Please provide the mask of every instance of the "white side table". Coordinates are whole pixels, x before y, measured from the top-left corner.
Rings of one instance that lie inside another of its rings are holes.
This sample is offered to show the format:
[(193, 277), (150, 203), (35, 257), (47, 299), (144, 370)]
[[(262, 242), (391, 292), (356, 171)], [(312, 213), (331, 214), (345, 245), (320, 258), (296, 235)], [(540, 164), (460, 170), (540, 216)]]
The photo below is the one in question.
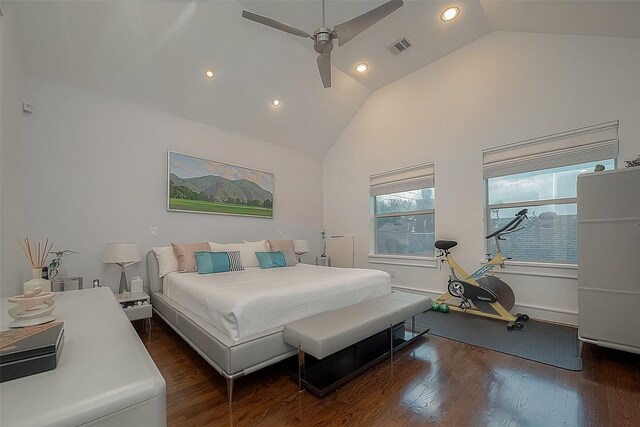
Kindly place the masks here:
[[(127, 317), (131, 321), (145, 319), (147, 318), (149, 330), (151, 330), (152, 307), (150, 303), (150, 296), (144, 292), (129, 293), (129, 292), (124, 294), (114, 294), (116, 299), (121, 306)], [(136, 305), (138, 301), (147, 302), (143, 305)]]

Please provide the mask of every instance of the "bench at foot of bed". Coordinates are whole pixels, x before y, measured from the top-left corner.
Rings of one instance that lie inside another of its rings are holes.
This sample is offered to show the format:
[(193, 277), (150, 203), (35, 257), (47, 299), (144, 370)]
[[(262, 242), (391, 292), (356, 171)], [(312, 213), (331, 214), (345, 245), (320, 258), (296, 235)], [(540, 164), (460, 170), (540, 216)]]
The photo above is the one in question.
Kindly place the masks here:
[(326, 312), (289, 323), (284, 326), (283, 336), (285, 343), (298, 348), (298, 375), (296, 376), (300, 390), (307, 389), (320, 396), (332, 391), (368, 368), (388, 357), (393, 361), (393, 353), (405, 346), (427, 331), (416, 333), (414, 328), (410, 331), (405, 331), (404, 321), (430, 309), (431, 298), (420, 295), (395, 291), (388, 295), (364, 301), (357, 304)]

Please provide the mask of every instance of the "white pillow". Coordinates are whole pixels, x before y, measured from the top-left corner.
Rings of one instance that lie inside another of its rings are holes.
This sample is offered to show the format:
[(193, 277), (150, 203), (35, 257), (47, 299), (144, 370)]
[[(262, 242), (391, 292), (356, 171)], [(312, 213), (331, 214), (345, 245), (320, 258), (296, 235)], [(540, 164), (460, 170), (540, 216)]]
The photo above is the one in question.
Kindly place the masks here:
[(256, 250), (256, 252), (264, 251), (261, 249), (264, 248), (264, 250), (269, 251), (269, 244), (268, 240), (253, 241), (249, 241), (243, 240), (244, 244), (249, 244), (256, 248), (260, 248), (260, 250)]
[(153, 247), (152, 249), (156, 256), (158, 262), (159, 270), (159, 278), (163, 277), (169, 273), (178, 271), (178, 261), (176, 257), (172, 246), (167, 247)]
[(234, 243), (226, 244), (222, 244), (214, 242), (208, 242), (212, 252), (220, 252), (239, 251), (243, 267), (259, 267), (259, 262), (254, 252), (268, 252), (267, 247), (266, 240), (256, 242)]
[(255, 261), (255, 265), (251, 265), (251, 267), (255, 267), (257, 268), (261, 266), (254, 252), (267, 252), (271, 251), (268, 240), (255, 241), (255, 242), (243, 240), (244, 244), (250, 247), (250, 251), (253, 255), (253, 261)]

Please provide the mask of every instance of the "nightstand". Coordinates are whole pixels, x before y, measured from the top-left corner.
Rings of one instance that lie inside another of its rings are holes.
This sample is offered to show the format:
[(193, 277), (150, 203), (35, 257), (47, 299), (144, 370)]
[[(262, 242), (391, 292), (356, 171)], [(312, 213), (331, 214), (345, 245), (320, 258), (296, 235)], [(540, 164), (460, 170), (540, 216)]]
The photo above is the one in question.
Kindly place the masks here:
[[(151, 327), (152, 308), (149, 295), (144, 292), (135, 292), (137, 293), (114, 294), (116, 299), (121, 306), (127, 317), (131, 321), (143, 319), (147, 319), (148, 321), (149, 331)], [(146, 303), (142, 305), (137, 304), (139, 302)]]

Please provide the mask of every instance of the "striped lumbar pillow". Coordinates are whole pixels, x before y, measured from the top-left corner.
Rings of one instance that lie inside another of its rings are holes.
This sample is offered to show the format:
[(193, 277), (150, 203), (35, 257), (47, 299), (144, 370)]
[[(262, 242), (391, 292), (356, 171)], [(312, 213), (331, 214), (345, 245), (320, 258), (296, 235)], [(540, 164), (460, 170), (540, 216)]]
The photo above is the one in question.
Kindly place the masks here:
[(287, 267), (295, 266), (297, 262), (295, 253), (290, 251), (274, 251), (270, 252), (257, 252), (255, 253), (258, 260), (261, 268), (266, 269), (270, 268)]
[(261, 268), (264, 269), (283, 267), (287, 266), (284, 254), (279, 251), (275, 252), (257, 252), (255, 253), (258, 260)]
[(239, 251), (233, 251), (229, 252), (195, 252), (196, 263), (197, 265), (197, 270), (199, 274), (204, 274), (244, 270), (241, 260)]
[(285, 266), (288, 267), (294, 266), (298, 263), (297, 256), (293, 251), (279, 251), (283, 254), (285, 261)]

